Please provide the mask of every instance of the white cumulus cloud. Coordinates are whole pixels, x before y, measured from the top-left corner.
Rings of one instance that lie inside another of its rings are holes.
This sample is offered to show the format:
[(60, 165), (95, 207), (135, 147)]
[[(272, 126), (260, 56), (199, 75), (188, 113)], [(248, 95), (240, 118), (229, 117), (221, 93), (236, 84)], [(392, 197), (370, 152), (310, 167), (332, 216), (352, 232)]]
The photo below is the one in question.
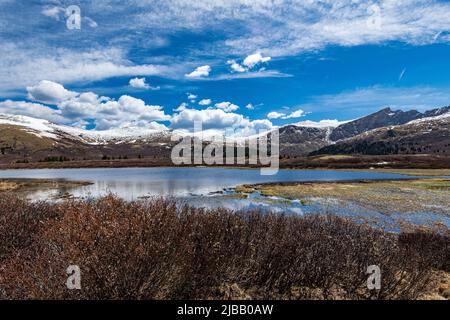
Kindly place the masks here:
[(299, 118), (303, 116), (304, 116), (304, 111), (300, 109), (298, 110), (297, 110), (281, 118), (286, 119), (288, 119)]
[(233, 71), (238, 73), (242, 73), (250, 71), (255, 67), (261, 64), (261, 63), (265, 63), (271, 60), (271, 57), (264, 57), (259, 53), (254, 53), (256, 54), (249, 55), (243, 60), (242, 64), (240, 64), (234, 60), (228, 60), (227, 63)]
[(157, 90), (161, 88), (157, 87), (153, 87), (148, 84), (145, 77), (144, 78), (140, 78), (136, 77), (137, 78), (130, 79), (129, 84), (131, 87), (139, 89), (153, 90)]
[(240, 114), (229, 112), (219, 109), (209, 108), (205, 110), (185, 109), (178, 113), (173, 115), (171, 122), (171, 126), (173, 129), (180, 130), (192, 131), (194, 126), (194, 122), (198, 122), (202, 124), (202, 130), (213, 130), (220, 134), (236, 135), (237, 136), (248, 136), (274, 129), (272, 123), (266, 119), (252, 121)]
[(280, 119), (280, 118), (285, 120), (290, 119), (299, 118), (303, 116), (305, 114), (303, 110), (299, 109), (300, 110), (293, 111), (292, 113), (288, 114), (277, 112), (271, 112), (267, 114), (267, 117), (270, 119)]
[(44, 119), (56, 123), (67, 123), (69, 120), (63, 117), (60, 110), (56, 110), (45, 105), (37, 103), (32, 103), (24, 101), (18, 101), (6, 100), (0, 102), (0, 113), (7, 114), (27, 116), (35, 118)]
[(180, 104), (177, 108), (173, 109), (175, 111), (180, 112), (186, 109), (187, 109), (188, 105), (188, 104), (184, 102)]
[(33, 86), (29, 86), (25, 89), (27, 89), (29, 99), (48, 104), (57, 104), (63, 101), (74, 97), (79, 94), (65, 89), (61, 84), (45, 80), (41, 80), (37, 85)]
[(29, 98), (35, 101), (55, 105), (57, 109), (51, 108), (44, 105), (33, 103), (13, 101), (9, 100), (2, 102), (2, 106), (5, 110), (8, 106), (14, 114), (21, 114), (46, 119), (53, 122), (74, 125), (84, 123), (89, 119), (93, 119), (95, 125), (97, 130), (103, 130), (125, 126), (132, 127), (155, 127), (155, 121), (169, 121), (172, 117), (165, 113), (162, 106), (154, 105), (147, 105), (143, 100), (127, 95), (123, 95), (117, 100), (108, 97), (100, 96), (92, 92), (85, 92), (81, 93), (68, 90), (60, 84), (50, 81), (44, 80), (35, 85), (27, 88)]
[(194, 94), (190, 93), (185, 94), (187, 95), (188, 100), (192, 101), (190, 102), (195, 102), (195, 100), (196, 100), (198, 96)]
[(247, 71), (247, 69), (242, 66), (234, 60), (228, 60), (227, 62), (230, 66), (233, 71), (240, 73)]
[(198, 67), (195, 70), (188, 74), (186, 74), (186, 77), (189, 78), (195, 78), (208, 77), (212, 69), (211, 68), (209, 65), (206, 65)]
[(273, 111), (275, 112), (271, 112), (267, 114), (267, 118), (270, 119), (277, 119), (281, 118), (285, 116), (285, 115), (286, 114), (277, 112)]
[(215, 107), (219, 109), (221, 109), (227, 112), (230, 112), (235, 111), (239, 109), (239, 106), (236, 105), (229, 102), (222, 102), (215, 104)]
[(261, 63), (263, 63), (267, 62), (271, 60), (271, 57), (263, 57), (260, 53), (256, 53), (246, 57), (243, 62), (243, 65), (250, 69)]
[(212, 100), (210, 99), (201, 99), (203, 100), (199, 101), (199, 105), (203, 106), (207, 106), (211, 104), (212, 102)]

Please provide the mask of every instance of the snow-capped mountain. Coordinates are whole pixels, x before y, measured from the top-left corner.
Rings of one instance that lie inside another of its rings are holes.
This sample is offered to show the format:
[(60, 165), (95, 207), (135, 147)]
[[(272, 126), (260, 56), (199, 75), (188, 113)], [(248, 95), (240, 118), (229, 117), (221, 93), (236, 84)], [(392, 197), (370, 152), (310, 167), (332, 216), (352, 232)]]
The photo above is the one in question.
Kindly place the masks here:
[[(373, 155), (379, 152), (383, 153), (396, 152), (402, 152), (394, 148), (393, 151), (386, 150), (375, 147), (370, 151), (363, 151), (365, 146), (360, 146), (357, 142), (366, 137), (371, 136), (381, 138), (373, 133), (383, 132), (394, 126), (399, 126), (411, 124), (404, 133), (413, 137), (423, 129), (417, 124), (423, 124), (428, 123), (435, 127), (444, 141), (446, 138), (447, 122), (450, 121), (450, 107), (445, 107), (427, 111), (422, 113), (415, 110), (408, 111), (394, 110), (386, 108), (364, 117), (354, 120), (345, 122), (329, 121), (313, 122), (309, 121), (301, 122), (294, 125), (285, 126), (279, 129), (280, 135), (280, 154), (287, 156), (307, 155), (311, 153), (336, 153), (340, 152), (351, 153), (372, 152)], [(398, 149), (406, 152), (418, 152), (404, 147)], [(440, 136), (436, 134), (434, 143), (440, 144)], [(420, 151), (429, 150), (425, 148), (420, 148)], [(423, 141), (415, 141), (414, 143), (423, 143)], [(339, 146), (346, 146), (343, 149)], [(438, 130), (442, 127), (442, 131)], [(418, 139), (418, 137), (412, 139)]]
[(95, 131), (55, 124), (45, 120), (24, 116), (0, 114), (0, 164), (7, 165), (23, 162), (60, 162), (94, 160), (125, 159), (150, 158), (158, 164), (168, 164), (170, 157), (172, 133), (168, 130), (163, 131), (139, 128), (124, 128), (102, 131)]
[(404, 124), (398, 125), (387, 126), (367, 131), (353, 137), (341, 140), (332, 145), (327, 146), (312, 153), (313, 155), (322, 154), (359, 154), (374, 155), (397, 154), (419, 154), (450, 155), (450, 111), (443, 109), (438, 110), (448, 111), (444, 113), (438, 112), (430, 112), (426, 114), (431, 116), (410, 121)]
[(113, 143), (133, 143), (139, 141), (160, 141), (170, 139), (171, 132), (152, 129), (132, 127), (130, 128), (120, 128), (101, 131), (87, 130), (79, 128), (55, 124), (45, 120), (25, 116), (0, 114), (0, 124), (22, 127), (26, 131), (39, 137), (44, 137), (57, 140), (63, 138), (78, 140), (87, 144), (95, 145)]
[(370, 131), (370, 130), (383, 127), (395, 125), (402, 125), (414, 120), (438, 116), (446, 113), (450, 111), (450, 106), (447, 107), (430, 110), (423, 113), (415, 110), (404, 111), (400, 110), (393, 110), (390, 108), (385, 108), (372, 114), (338, 126), (333, 132), (330, 137), (331, 141), (336, 141), (352, 137), (364, 132)]
[[(279, 132), (280, 154), (285, 157), (343, 153), (348, 154), (364, 154), (433, 153), (446, 154), (450, 153), (450, 106), (421, 113), (417, 111), (395, 111), (385, 109), (362, 118), (343, 123), (334, 121), (310, 122), (303, 122), (278, 128)], [(155, 164), (169, 164), (172, 147), (184, 136), (192, 136), (189, 132), (140, 128), (121, 128), (102, 131), (90, 130), (55, 124), (45, 120), (24, 116), (0, 114), (0, 164), (15, 163), (19, 161), (40, 162), (70, 159), (70, 160), (132, 159), (140, 158), (155, 159)], [(210, 137), (211, 132), (202, 132), (203, 139)]]

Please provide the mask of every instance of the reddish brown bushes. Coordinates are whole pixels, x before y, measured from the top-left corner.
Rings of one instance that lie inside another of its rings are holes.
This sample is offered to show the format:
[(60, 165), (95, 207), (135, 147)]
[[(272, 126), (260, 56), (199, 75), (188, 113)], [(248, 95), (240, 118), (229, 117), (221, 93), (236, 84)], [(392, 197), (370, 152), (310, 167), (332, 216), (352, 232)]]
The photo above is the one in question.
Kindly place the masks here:
[(28, 203), (16, 196), (9, 194), (4, 194), (0, 196), (0, 262), (14, 252), (22, 248), (28, 247), (34, 240), (39, 230), (48, 220), (56, 217), (60, 212), (51, 204), (42, 202), (34, 203)]
[[(40, 203), (32, 204), (10, 196), (0, 196), (1, 259), (0, 264), (0, 298), (127, 299), (187, 299), (224, 298), (229, 287), (238, 287), (243, 294), (235, 299), (249, 295), (254, 298), (415, 298), (427, 286), (431, 268), (448, 266), (448, 251), (429, 250), (430, 246), (440, 247), (442, 242), (448, 244), (449, 236), (405, 234), (399, 236), (362, 226), (334, 216), (318, 216), (298, 217), (256, 212), (236, 213), (225, 210), (205, 210), (186, 207), (177, 207), (175, 203), (158, 198), (147, 202), (125, 202), (114, 197), (106, 197), (93, 202), (69, 201), (57, 204)], [(72, 264), (81, 266), (82, 290), (67, 290), (65, 269)], [(369, 291), (366, 286), (368, 265), (379, 265), (382, 273), (382, 286), (380, 290)]]
[(424, 261), (424, 264), (433, 266), (434, 268), (450, 272), (450, 239), (449, 234), (426, 232), (428, 231), (418, 231), (413, 233), (403, 233), (399, 235), (399, 242), (401, 246), (410, 252), (419, 252), (419, 254)]

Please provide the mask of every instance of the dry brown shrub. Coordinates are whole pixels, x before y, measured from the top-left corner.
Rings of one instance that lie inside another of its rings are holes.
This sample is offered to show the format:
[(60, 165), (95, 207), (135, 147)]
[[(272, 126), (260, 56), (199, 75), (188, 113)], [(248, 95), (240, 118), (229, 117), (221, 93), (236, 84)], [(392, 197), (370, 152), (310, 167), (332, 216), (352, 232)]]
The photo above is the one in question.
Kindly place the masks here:
[[(0, 195), (0, 238), (0, 299), (192, 299), (225, 298), (237, 292), (243, 298), (296, 299), (312, 298), (331, 299), (415, 299), (429, 283), (431, 268), (448, 268), (448, 250), (449, 236), (415, 233), (396, 235), (361, 225), (332, 215), (304, 217), (257, 212), (233, 212), (225, 209), (207, 210), (178, 205), (174, 202), (158, 198), (147, 201), (126, 202), (111, 196), (92, 201), (67, 200), (60, 203), (30, 203), (11, 195)], [(83, 290), (68, 290), (65, 285), (67, 277), (66, 268), (70, 265), (80, 265)], [(382, 273), (382, 290), (368, 290), (366, 269), (369, 265), (379, 265)]]

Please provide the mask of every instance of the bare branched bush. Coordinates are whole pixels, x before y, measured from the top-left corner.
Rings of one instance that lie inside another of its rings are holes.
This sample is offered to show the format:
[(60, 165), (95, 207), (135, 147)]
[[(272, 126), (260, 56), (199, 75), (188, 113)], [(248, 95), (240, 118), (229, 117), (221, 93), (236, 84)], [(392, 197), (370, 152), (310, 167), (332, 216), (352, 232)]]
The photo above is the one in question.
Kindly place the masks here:
[(411, 252), (418, 252), (421, 257), (425, 260), (425, 264), (433, 266), (434, 268), (450, 272), (450, 232), (443, 233), (443, 232), (418, 231), (411, 233), (403, 233), (399, 235), (399, 241), (402, 247)]
[[(58, 203), (31, 203), (10, 195), (0, 195), (0, 299), (222, 299), (226, 298), (287, 299), (410, 299), (418, 297), (429, 283), (432, 268), (449, 269), (449, 235), (428, 233), (391, 234), (330, 215), (293, 216), (258, 212), (234, 212), (223, 209), (207, 210), (178, 205), (174, 202), (157, 198), (147, 201), (125, 202), (111, 195), (94, 201), (68, 200)], [(66, 267), (77, 264), (81, 268), (82, 290), (69, 290), (66, 286)], [(370, 264), (381, 267), (382, 285), (380, 290), (368, 290), (366, 269)]]

